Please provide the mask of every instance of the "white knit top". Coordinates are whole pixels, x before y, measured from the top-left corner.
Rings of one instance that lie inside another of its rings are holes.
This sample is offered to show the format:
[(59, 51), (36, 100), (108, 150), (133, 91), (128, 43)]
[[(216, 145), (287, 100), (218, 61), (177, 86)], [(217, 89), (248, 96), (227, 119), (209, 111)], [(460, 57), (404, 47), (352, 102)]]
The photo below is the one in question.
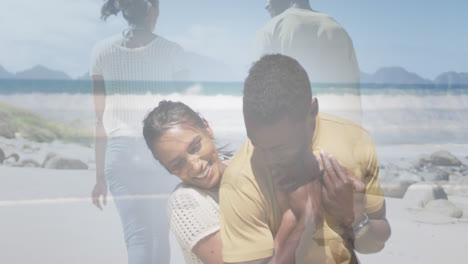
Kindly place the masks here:
[(183, 49), (177, 44), (158, 36), (145, 46), (134, 48), (128, 48), (121, 46), (123, 36), (119, 35), (98, 42), (93, 49), (90, 68), (90, 75), (101, 75), (105, 82), (106, 100), (103, 121), (108, 137), (124, 136), (137, 137), (142, 136), (142, 121), (146, 113), (159, 103), (144, 98), (147, 92), (158, 93), (169, 83), (157, 81), (173, 81), (176, 74), (187, 70), (187, 63)]
[(167, 211), (171, 230), (175, 235), (183, 251), (185, 259), (188, 264), (204, 264), (192, 251), (193, 247), (201, 240), (209, 235), (214, 233), (220, 230), (219, 199), (219, 189), (216, 188), (208, 190), (202, 189), (182, 183), (181, 183), (171, 195), (168, 202)]

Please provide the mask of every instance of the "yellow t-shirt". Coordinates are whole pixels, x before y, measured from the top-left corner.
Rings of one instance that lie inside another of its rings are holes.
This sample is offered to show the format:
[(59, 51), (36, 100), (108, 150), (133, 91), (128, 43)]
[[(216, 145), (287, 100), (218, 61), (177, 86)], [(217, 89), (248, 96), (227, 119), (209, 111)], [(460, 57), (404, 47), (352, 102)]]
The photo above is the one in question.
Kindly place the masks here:
[[(222, 250), (223, 260), (227, 262), (240, 262), (249, 261), (271, 257), (274, 252), (274, 238), (280, 226), (282, 215), (274, 192), (274, 188), (270, 173), (263, 161), (262, 154), (259, 150), (255, 150), (251, 142), (247, 141), (238, 152), (224, 173), (220, 188), (220, 202)], [(361, 127), (349, 121), (333, 116), (320, 113), (316, 119), (316, 129), (310, 148), (316, 156), (321, 149), (335, 156), (340, 163), (366, 184), (366, 213), (378, 212), (384, 203), (383, 193), (378, 182), (378, 160), (373, 141), (369, 133)], [(296, 263), (350, 263), (354, 258), (354, 253), (352, 249), (352, 243), (337, 220), (323, 211), (324, 219), (315, 232), (311, 236), (309, 248), (303, 251), (297, 250), (296, 257)]]

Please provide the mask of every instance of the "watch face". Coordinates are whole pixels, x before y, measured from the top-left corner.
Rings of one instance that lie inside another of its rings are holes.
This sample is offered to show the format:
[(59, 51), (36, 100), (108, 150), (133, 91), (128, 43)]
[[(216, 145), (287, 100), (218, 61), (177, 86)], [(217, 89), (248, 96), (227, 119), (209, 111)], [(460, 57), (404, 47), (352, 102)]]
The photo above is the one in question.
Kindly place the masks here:
[(366, 213), (364, 213), (364, 219), (360, 222), (354, 226), (353, 227), (355, 233), (356, 233), (361, 229), (368, 224), (369, 220), (369, 219)]

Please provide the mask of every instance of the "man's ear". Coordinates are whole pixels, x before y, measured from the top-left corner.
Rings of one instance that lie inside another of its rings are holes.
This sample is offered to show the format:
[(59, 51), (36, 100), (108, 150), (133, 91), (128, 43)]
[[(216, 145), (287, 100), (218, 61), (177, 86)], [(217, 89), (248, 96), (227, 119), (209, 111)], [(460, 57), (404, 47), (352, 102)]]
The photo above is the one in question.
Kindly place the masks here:
[(316, 97), (313, 97), (312, 100), (307, 117), (307, 120), (308, 126), (311, 130), (312, 134), (315, 129), (315, 126), (316, 118), (319, 112), (319, 106), (318, 101)]
[(214, 134), (211, 128), (206, 120), (207, 119), (202, 118), (202, 120), (206, 128), (205, 127), (206, 131), (211, 139), (214, 139)]
[(309, 116), (315, 120), (315, 118), (318, 114), (319, 110), (319, 105), (318, 100), (315, 96), (314, 98), (313, 96), (311, 104), (309, 111)]

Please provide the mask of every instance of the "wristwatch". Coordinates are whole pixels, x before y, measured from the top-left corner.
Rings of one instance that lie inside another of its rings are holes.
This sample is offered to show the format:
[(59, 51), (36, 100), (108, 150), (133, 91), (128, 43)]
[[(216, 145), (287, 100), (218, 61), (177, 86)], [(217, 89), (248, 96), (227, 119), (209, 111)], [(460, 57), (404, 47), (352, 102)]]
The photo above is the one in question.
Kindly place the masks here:
[(355, 238), (357, 238), (361, 236), (367, 230), (368, 229), (364, 227), (367, 227), (369, 222), (369, 218), (367, 214), (364, 211), (363, 216), (364, 214), (364, 219), (358, 223), (357, 222), (354, 226), (353, 224), (353, 229)]

